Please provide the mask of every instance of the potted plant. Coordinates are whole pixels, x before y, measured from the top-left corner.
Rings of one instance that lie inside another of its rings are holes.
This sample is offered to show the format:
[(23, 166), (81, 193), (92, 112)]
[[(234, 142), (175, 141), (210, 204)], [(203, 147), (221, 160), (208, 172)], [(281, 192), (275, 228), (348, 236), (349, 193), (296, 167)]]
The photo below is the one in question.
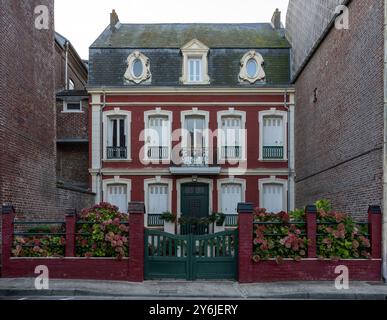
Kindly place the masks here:
[(214, 224), (214, 233), (220, 232), (224, 231), (224, 225), (226, 217), (227, 216), (223, 213), (216, 213), (216, 212), (212, 214), (212, 220)]
[(168, 212), (164, 212), (161, 216), (160, 218), (163, 220), (164, 220), (164, 231), (168, 233), (175, 234), (175, 229), (176, 215), (175, 215), (172, 213)]

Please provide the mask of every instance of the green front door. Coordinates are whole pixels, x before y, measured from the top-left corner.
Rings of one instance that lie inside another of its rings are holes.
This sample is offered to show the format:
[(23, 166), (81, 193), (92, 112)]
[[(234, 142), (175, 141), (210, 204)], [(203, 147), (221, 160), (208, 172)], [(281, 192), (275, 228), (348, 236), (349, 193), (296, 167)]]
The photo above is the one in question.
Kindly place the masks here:
[(209, 185), (201, 183), (189, 183), (187, 184), (183, 184), (181, 188), (181, 212), (183, 217), (194, 218), (205, 218), (209, 216)]

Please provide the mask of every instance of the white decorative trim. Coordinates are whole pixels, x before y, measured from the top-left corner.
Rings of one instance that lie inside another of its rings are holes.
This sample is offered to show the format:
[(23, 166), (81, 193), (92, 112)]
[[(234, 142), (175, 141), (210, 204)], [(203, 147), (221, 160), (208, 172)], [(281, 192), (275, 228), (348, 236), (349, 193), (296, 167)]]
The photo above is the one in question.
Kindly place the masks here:
[[(159, 107), (158, 106), (155, 110), (151, 110), (147, 111), (144, 112), (144, 134), (147, 134), (146, 133), (149, 128), (149, 117), (154, 116), (164, 116), (168, 117), (169, 123), (169, 143), (168, 147), (169, 147), (168, 157), (167, 159), (163, 159), (163, 162), (167, 162), (169, 164), (171, 160), (172, 146), (172, 139), (173, 117), (173, 111), (163, 110)], [(146, 146), (147, 144), (147, 137), (144, 136), (144, 155), (143, 160), (146, 161), (144, 162), (153, 160), (155, 159), (150, 159), (149, 160)]]
[(246, 200), (246, 180), (232, 177), (228, 177), (230, 178), (221, 179), (217, 180), (218, 201), (218, 212), (220, 212), (222, 205), (221, 201), (222, 197), (221, 198), (222, 186), (224, 184), (237, 184), (241, 185), (242, 189), (242, 202), (245, 202)]
[[(193, 39), (182, 47), (181, 50), (183, 57), (182, 75), (179, 81), (184, 84), (210, 84), (210, 79), (208, 73), (208, 60), (207, 55), (208, 57), (209, 48), (198, 40), (197, 39)], [(201, 81), (189, 82), (188, 62), (188, 58), (196, 58), (201, 59), (202, 64), (201, 67), (202, 78)]]
[[(122, 110), (118, 108), (113, 109), (115, 110), (105, 111), (103, 113), (103, 147), (103, 161), (119, 162), (120, 161), (131, 161), (131, 119), (131, 113), (130, 111)], [(125, 159), (119, 159), (115, 160), (107, 159), (107, 154), (108, 136), (107, 132), (108, 128), (108, 118), (113, 116), (121, 116), (125, 117), (126, 127), (126, 136), (127, 154), (127, 158)]]
[(273, 160), (269, 159), (263, 159), (263, 128), (264, 118), (272, 116), (277, 117), (282, 117), (284, 129), (283, 127), (284, 154), (284, 158), (278, 161), (287, 161), (288, 155), (287, 131), (288, 117), (288, 113), (285, 111), (278, 110), (275, 108), (271, 108), (270, 110), (266, 110), (258, 112), (259, 134), (259, 161), (268, 161), (273, 162)]
[[(226, 160), (222, 158), (222, 153), (221, 151), (222, 145), (220, 136), (222, 127), (222, 117), (229, 116), (241, 117), (241, 129), (244, 133), (245, 132), (246, 126), (246, 112), (244, 111), (235, 110), (235, 108), (230, 108), (227, 110), (219, 111), (217, 112), (218, 132), (217, 143), (218, 141), (217, 148), (218, 146), (217, 158), (219, 162), (224, 161)], [(232, 161), (238, 160), (241, 161), (246, 161), (247, 157), (247, 145), (246, 141), (247, 139), (246, 135), (244, 135), (240, 138), (242, 138), (242, 155), (241, 159), (228, 159)], [(247, 135), (247, 130), (246, 133)]]
[(193, 93), (209, 93), (225, 95), (246, 94), (256, 95), (258, 93), (274, 94), (295, 93), (295, 86), (273, 87), (237, 87), (233, 88), (225, 87), (207, 87), (203, 88), (186, 86), (182, 87), (151, 87), (133, 86), (131, 87), (120, 88), (112, 87), (88, 87), (88, 93), (91, 94), (104, 94), (102, 93), (119, 95), (134, 94), (141, 94), (145, 93), (150, 95), (153, 94), (159, 94), (161, 93), (171, 95), (176, 95), (176, 93), (191, 95)]
[[(241, 83), (246, 82), (250, 82), (248, 83), (252, 84), (258, 81), (264, 82), (266, 77), (265, 72), (263, 68), (264, 60), (261, 54), (253, 50), (248, 52), (244, 55), (240, 61), (240, 67), (241, 67), (239, 76), (239, 80)], [(247, 67), (248, 61), (252, 59), (257, 63), (257, 69), (256, 74), (252, 77), (248, 74)]]
[[(152, 75), (150, 69), (150, 61), (148, 57), (147, 57), (139, 51), (136, 50), (128, 56), (127, 61), (127, 69), (124, 75), (125, 83), (129, 84), (133, 82), (137, 84), (142, 83), (140, 82), (150, 83), (152, 79)], [(134, 63), (137, 60), (141, 61), (142, 65), (142, 74), (139, 76), (137, 78), (133, 71)]]
[[(177, 218), (178, 220), (181, 216), (181, 185), (187, 183), (191, 183), (193, 182), (192, 177), (191, 178), (187, 178), (179, 179), (176, 180), (177, 198)], [(209, 185), (209, 209), (208, 214), (211, 215), (213, 211), (213, 196), (212, 198), (213, 190), (213, 181), (212, 179), (202, 178), (198, 177), (196, 182), (200, 183), (204, 183)]]
[(172, 214), (172, 200), (173, 184), (173, 180), (171, 179), (164, 178), (158, 177), (156, 176), (155, 178), (145, 179), (144, 182), (144, 200), (146, 211), (145, 209), (144, 221), (144, 225), (148, 227), (148, 212), (147, 208), (149, 203), (149, 197), (148, 190), (150, 185), (155, 184), (160, 185), (158, 184), (163, 184), (168, 185), (168, 209)]
[[(109, 176), (113, 175), (142, 176), (157, 176), (155, 175), (164, 176), (171, 176), (170, 169), (168, 168), (147, 168), (143, 168), (131, 169), (118, 168), (120, 169), (108, 168), (104, 168), (100, 171), (105, 175)], [(289, 173), (288, 168), (258, 169), (231, 168), (230, 168), (222, 168), (220, 174), (222, 176), (231, 176), (229, 175), (240, 176), (248, 175), (255, 176), (265, 176), (269, 175), (288, 176)], [(96, 174), (100, 173), (98, 169), (89, 169), (90, 174)]]
[(275, 177), (276, 176), (271, 176), (270, 178), (260, 179), (258, 181), (259, 201), (260, 206), (262, 206), (263, 202), (263, 188), (265, 184), (273, 184), (282, 185), (283, 187), (283, 210), (286, 212), (288, 210), (287, 205), (288, 185), (288, 181), (284, 179), (280, 179)]
[(109, 185), (126, 185), (127, 193), (127, 200), (129, 204), (131, 201), (131, 197), (132, 183), (131, 179), (130, 179), (123, 177), (114, 177), (114, 179), (106, 179), (102, 181), (102, 183), (103, 197), (101, 197), (105, 203), (106, 201), (107, 203), (107, 189)]

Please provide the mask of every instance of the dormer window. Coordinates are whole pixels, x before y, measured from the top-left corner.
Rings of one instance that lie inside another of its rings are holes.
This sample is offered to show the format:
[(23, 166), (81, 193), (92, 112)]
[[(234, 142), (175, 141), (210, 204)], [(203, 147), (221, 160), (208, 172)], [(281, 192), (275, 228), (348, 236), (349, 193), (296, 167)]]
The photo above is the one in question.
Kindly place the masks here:
[(182, 53), (183, 57), (182, 76), (180, 79), (181, 83), (186, 84), (210, 84), (210, 79), (208, 73), (208, 57), (209, 48), (202, 43), (196, 39), (194, 39), (181, 48)]
[(134, 51), (127, 59), (127, 69), (124, 76), (125, 82), (127, 84), (136, 83), (134, 84), (146, 83), (150, 83), (152, 79), (152, 75), (150, 69), (150, 60), (145, 55), (138, 51)]
[(242, 83), (249, 82), (247, 83), (253, 84), (257, 82), (265, 82), (266, 77), (265, 72), (263, 68), (264, 60), (262, 56), (255, 51), (248, 51), (242, 58), (240, 62), (240, 68), (239, 81)]

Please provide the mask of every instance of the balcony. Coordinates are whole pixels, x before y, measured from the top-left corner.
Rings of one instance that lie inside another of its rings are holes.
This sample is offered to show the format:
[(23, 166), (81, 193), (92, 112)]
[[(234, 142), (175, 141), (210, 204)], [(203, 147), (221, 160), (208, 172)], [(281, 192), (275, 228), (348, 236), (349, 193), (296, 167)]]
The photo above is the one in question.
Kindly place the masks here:
[(107, 159), (110, 160), (127, 159), (127, 147), (107, 147)]
[(210, 166), (209, 159), (209, 150), (206, 148), (183, 148), (180, 153), (181, 159), (181, 166), (174, 166), (170, 167), (170, 173), (176, 175), (219, 175), (221, 170), (220, 166)]
[(165, 146), (158, 146), (154, 147), (148, 147), (148, 151), (147, 153), (148, 159), (155, 160), (165, 160), (169, 159), (169, 147)]
[(221, 147), (221, 158), (226, 160), (229, 159), (241, 159), (242, 153), (242, 148), (239, 146), (223, 146), (225, 147)]
[(264, 146), (263, 149), (263, 159), (266, 160), (283, 160), (284, 158), (284, 147), (282, 146)]
[(207, 148), (183, 148), (182, 151), (182, 157), (183, 165), (186, 166), (208, 166), (209, 163), (208, 150)]

